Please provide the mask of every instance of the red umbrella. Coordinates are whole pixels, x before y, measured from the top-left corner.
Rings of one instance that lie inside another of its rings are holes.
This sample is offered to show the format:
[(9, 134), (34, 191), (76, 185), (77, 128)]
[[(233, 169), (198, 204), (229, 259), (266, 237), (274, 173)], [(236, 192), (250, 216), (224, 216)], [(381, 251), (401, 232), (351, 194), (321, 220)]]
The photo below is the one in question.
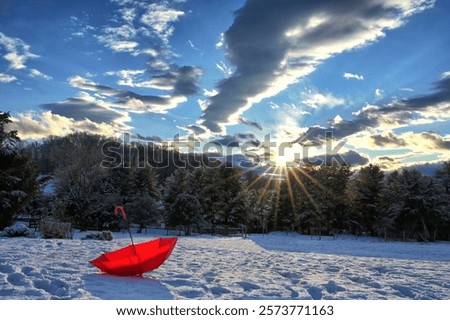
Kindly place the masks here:
[(106, 273), (122, 276), (136, 276), (153, 270), (159, 267), (169, 256), (174, 248), (177, 241), (177, 237), (167, 238), (159, 238), (146, 242), (135, 245), (131, 233), (128, 221), (124, 210), (122, 206), (117, 206), (115, 209), (115, 214), (121, 213), (124, 219), (127, 221), (129, 234), (131, 239), (131, 245), (118, 250), (106, 253), (93, 260), (89, 261), (90, 263)]
[(173, 237), (171, 238), (158, 238), (150, 241), (135, 245), (131, 245), (118, 250), (106, 253), (93, 260), (89, 261), (90, 263), (98, 268), (105, 273), (122, 276), (136, 276), (153, 270), (159, 267), (170, 255), (177, 241), (177, 237)]

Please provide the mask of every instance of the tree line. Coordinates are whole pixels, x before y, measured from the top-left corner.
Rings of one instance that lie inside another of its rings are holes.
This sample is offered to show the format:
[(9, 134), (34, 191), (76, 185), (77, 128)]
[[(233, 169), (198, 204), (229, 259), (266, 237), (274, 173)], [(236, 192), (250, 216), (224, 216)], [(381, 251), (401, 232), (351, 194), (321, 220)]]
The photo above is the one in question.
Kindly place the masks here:
[[(195, 155), (156, 145), (146, 146), (136, 142), (126, 143), (119, 140), (86, 133), (76, 133), (61, 137), (49, 137), (40, 142), (22, 144), (16, 132), (7, 130), (6, 125), (11, 121), (8, 113), (0, 113), (0, 229), (10, 225), (16, 216), (23, 215), (41, 218), (48, 217), (71, 223), (81, 229), (120, 229), (123, 221), (112, 214), (116, 205), (124, 206), (130, 221), (138, 226), (140, 231), (147, 226), (161, 223), (174, 228), (182, 227), (189, 231), (203, 227), (245, 228), (248, 232), (295, 231), (305, 234), (334, 235), (341, 233), (361, 234), (391, 239), (427, 241), (449, 240), (450, 228), (450, 162), (444, 162), (442, 168), (432, 178), (414, 170), (383, 172), (378, 165), (369, 165), (357, 171), (342, 165), (307, 165), (290, 168), (278, 168), (270, 173), (239, 168), (204, 155)], [(125, 151), (121, 157), (116, 151), (106, 155), (101, 149), (106, 142)], [(107, 165), (102, 165), (106, 156), (109, 160)]]

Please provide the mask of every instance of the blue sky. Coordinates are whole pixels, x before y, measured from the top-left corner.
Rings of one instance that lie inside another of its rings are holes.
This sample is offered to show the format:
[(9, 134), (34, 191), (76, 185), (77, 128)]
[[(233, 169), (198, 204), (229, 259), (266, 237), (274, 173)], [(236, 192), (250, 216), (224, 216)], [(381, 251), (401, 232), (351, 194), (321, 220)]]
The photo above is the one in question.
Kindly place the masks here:
[(62, 135), (77, 131), (86, 131), (107, 135), (119, 135), (126, 131), (136, 137), (160, 141), (171, 140), (176, 135), (193, 135), (202, 142), (215, 141), (242, 145), (250, 141), (255, 147), (253, 152), (263, 152), (265, 137), (268, 133), (276, 144), (289, 143), (289, 148), (269, 150), (277, 163), (303, 157), (307, 145), (323, 146), (311, 151), (315, 155), (323, 154), (325, 132), (332, 132), (334, 145), (340, 145), (339, 153), (355, 167), (374, 161), (386, 169), (437, 162), (449, 159), (450, 141), (450, 65), (449, 2), (442, 0), (376, 0), (372, 1), (226, 0), (167, 0), (159, 1), (137, 0), (74, 1), (34, 0), (5, 0), (0, 5), (0, 110), (11, 111), (21, 138), (39, 139), (49, 135)]

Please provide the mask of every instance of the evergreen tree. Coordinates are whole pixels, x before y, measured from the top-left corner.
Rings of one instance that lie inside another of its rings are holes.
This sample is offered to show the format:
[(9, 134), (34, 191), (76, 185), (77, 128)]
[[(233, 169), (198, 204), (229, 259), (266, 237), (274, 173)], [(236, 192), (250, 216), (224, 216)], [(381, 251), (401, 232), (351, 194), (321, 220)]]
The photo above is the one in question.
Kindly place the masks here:
[(201, 216), (201, 211), (202, 207), (196, 196), (184, 192), (177, 195), (174, 202), (170, 206), (168, 220), (168, 224), (174, 226), (178, 225), (186, 227), (185, 232), (186, 234), (190, 234), (191, 226), (198, 224), (199, 220)]
[(0, 230), (12, 224), (13, 219), (28, 202), (33, 199), (38, 190), (37, 175), (36, 167), (32, 162), (28, 154), (23, 150), (19, 150), (17, 145), (20, 140), (16, 131), (8, 131), (7, 126), (11, 121), (9, 113), (0, 112)]
[(153, 224), (160, 222), (161, 216), (161, 212), (157, 201), (153, 198), (147, 193), (144, 193), (134, 197), (131, 203), (127, 206), (127, 210), (128, 216), (130, 221), (139, 225), (138, 233), (141, 233), (144, 228), (148, 225)]
[(221, 223), (227, 226), (238, 226), (242, 224), (247, 224), (248, 216), (247, 190), (245, 180), (242, 175), (242, 171), (239, 169), (233, 168), (227, 165), (223, 165), (218, 168), (219, 172), (220, 181), (219, 181), (222, 191), (221, 197), (218, 203), (215, 204), (220, 214), (218, 218)]
[(446, 193), (449, 195), (450, 195), (450, 161), (444, 161), (441, 169), (437, 171), (435, 177), (439, 180), (441, 184), (444, 188)]
[(430, 177), (424, 176), (416, 170), (403, 170), (403, 173), (394, 172), (389, 175), (386, 184), (385, 198), (386, 208), (394, 222), (398, 233), (400, 233), (403, 240), (414, 239), (422, 241), (427, 241), (434, 240), (438, 225), (444, 221), (443, 217), (447, 216), (447, 205), (446, 198), (440, 193), (434, 180)]
[(368, 234), (375, 234), (379, 235), (389, 225), (385, 225), (387, 221), (384, 219), (381, 200), (384, 184), (384, 175), (379, 166), (370, 164), (368, 166), (361, 168), (353, 182), (353, 199), (354, 209), (356, 212), (356, 220), (358, 220), (361, 229)]
[(177, 219), (181, 216), (178, 215), (178, 206), (173, 206), (179, 199), (178, 197), (179, 195), (188, 193), (188, 189), (190, 176), (190, 172), (183, 168), (179, 168), (170, 176), (166, 180), (164, 184), (163, 193), (163, 199), (165, 218), (166, 223), (170, 226), (174, 226), (183, 225), (184, 221)]

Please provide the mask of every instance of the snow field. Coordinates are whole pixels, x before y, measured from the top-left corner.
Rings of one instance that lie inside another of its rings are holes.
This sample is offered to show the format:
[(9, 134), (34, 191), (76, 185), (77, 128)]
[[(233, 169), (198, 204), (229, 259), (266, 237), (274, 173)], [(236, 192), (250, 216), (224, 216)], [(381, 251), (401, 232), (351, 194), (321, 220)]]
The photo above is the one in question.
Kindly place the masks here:
[[(53, 240), (18, 238), (0, 238), (0, 299), (315, 299), (450, 299), (450, 243), (421, 244), (417, 243), (387, 243), (372, 239), (360, 239), (316, 240), (296, 235), (274, 234), (267, 236), (253, 235), (248, 238), (192, 237), (180, 237), (176, 247), (169, 259), (158, 269), (141, 278), (117, 277), (102, 274), (87, 262), (104, 252), (114, 250), (129, 244), (126, 234), (116, 233), (114, 241), (80, 241), (83, 234), (79, 233), (74, 240)], [(152, 236), (136, 235), (135, 242), (148, 241)]]

